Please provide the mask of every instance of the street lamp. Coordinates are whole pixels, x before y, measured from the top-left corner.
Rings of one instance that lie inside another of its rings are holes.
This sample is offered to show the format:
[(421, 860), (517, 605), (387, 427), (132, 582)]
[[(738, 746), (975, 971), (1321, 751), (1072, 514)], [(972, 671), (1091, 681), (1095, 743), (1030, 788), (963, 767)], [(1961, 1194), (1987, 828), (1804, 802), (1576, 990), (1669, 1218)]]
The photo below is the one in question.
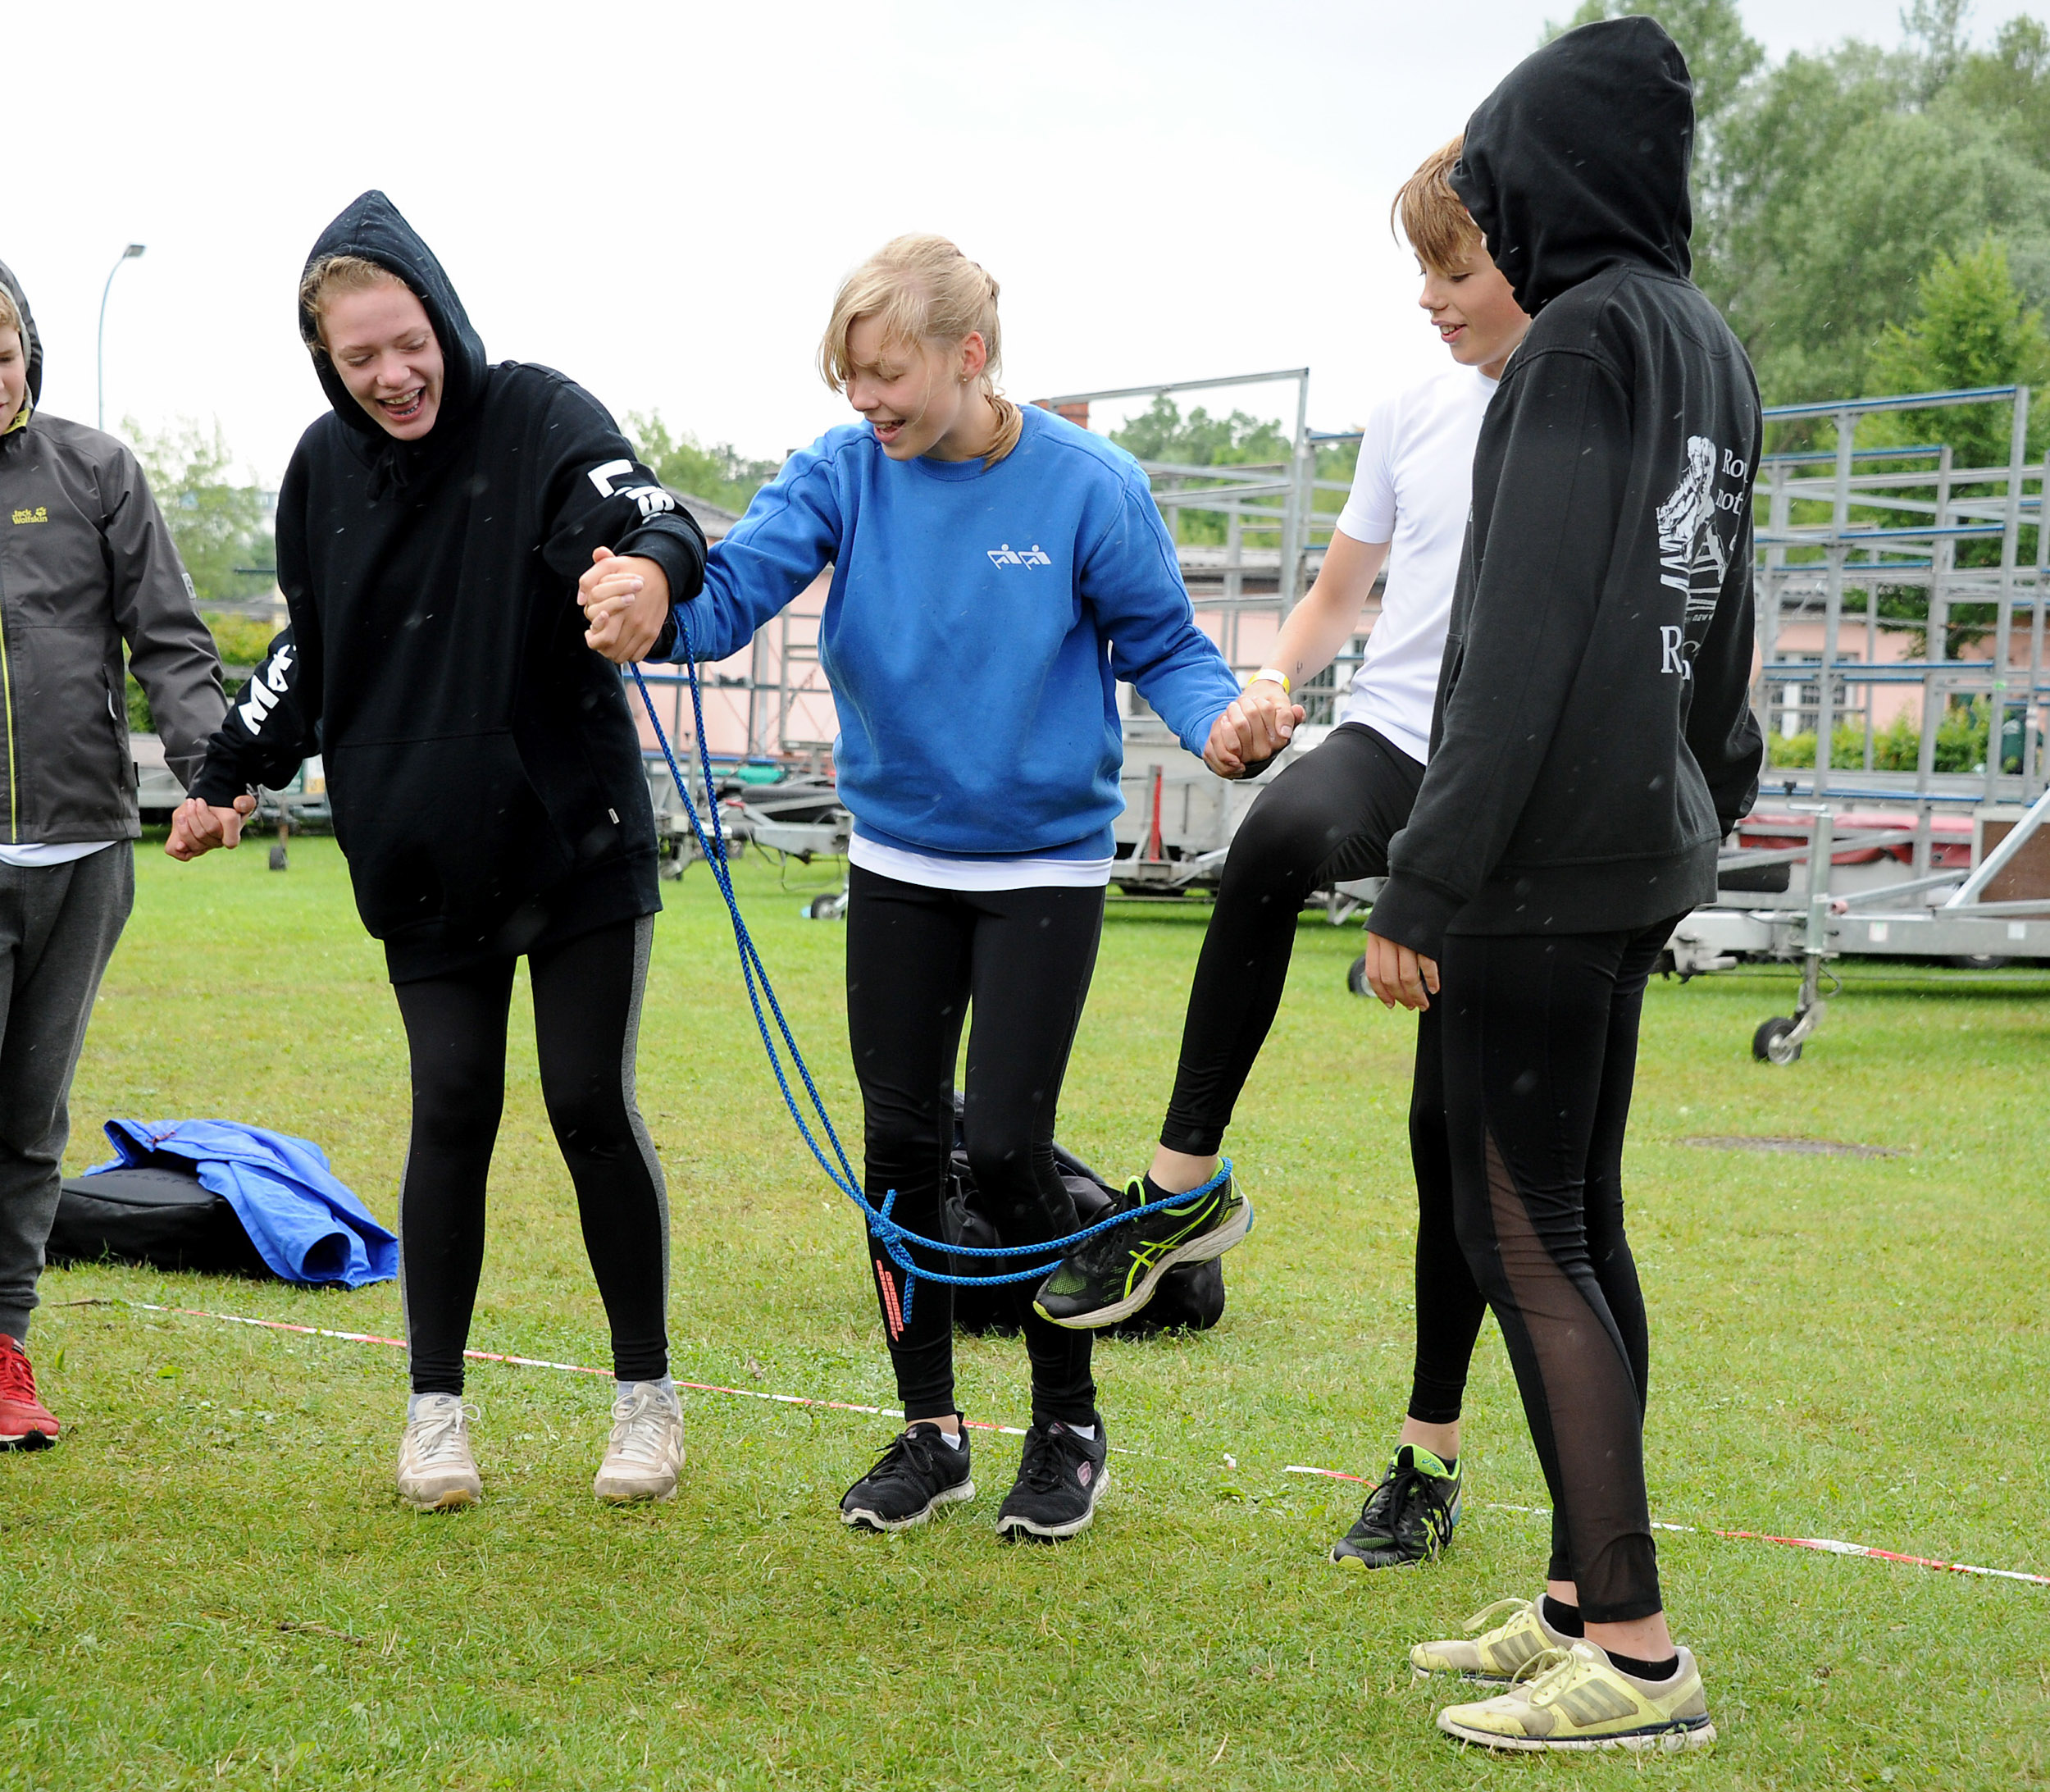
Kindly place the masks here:
[(99, 317), (98, 354), (98, 427), (104, 431), (104, 329), (107, 305), (113, 277), (126, 261), (141, 257), (145, 253), (146, 244), (132, 243), (127, 245), (111, 271), (103, 290)]

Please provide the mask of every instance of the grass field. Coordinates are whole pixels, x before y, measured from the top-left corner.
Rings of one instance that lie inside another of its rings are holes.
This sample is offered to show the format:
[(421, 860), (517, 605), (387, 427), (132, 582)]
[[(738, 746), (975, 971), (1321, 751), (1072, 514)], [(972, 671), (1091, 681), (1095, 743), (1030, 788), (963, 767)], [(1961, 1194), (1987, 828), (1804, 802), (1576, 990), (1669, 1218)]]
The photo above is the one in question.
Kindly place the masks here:
[[(2050, 1785), (2050, 1589), (1686, 1534), (1660, 1541), (1675, 1628), (1702, 1655), (1721, 1745), (1688, 1759), (1493, 1761), (1443, 1741), (1405, 1652), (1501, 1594), (1535, 1593), (1544, 1549), (1543, 1489), (1494, 1328), (1484, 1332), (1469, 1407), (1469, 1517), (1440, 1566), (1395, 1575), (1342, 1576), (1323, 1559), (1360, 1491), (1282, 1472), (1291, 1463), (1373, 1470), (1406, 1394), (1411, 1205), (1403, 1124), (1411, 1024), (1343, 992), (1358, 933), (1303, 923), (1288, 1005), (1231, 1142), (1260, 1211), (1214, 1334), (1099, 1348), (1115, 1477), (1094, 1531), (1058, 1550), (1004, 1548), (990, 1529), (1017, 1441), (978, 1439), (977, 1501), (898, 1539), (845, 1533), (834, 1502), (886, 1436), (886, 1420), (699, 1395), (683, 1491), (660, 1510), (601, 1511), (588, 1492), (605, 1429), (604, 1383), (487, 1365), (472, 1374), (488, 1502), (468, 1515), (420, 1519), (389, 1491), (404, 1386), (399, 1352), (72, 1302), (120, 1296), (394, 1334), (396, 1288), (333, 1296), (99, 1266), (50, 1274), (32, 1343), (47, 1393), (71, 1429), (55, 1452), (0, 1459), (0, 1577), (12, 1636), (0, 1664), (0, 1787), (1466, 1787), (1539, 1776), (1718, 1787)], [(1790, 977), (1751, 973), (1651, 989), (1628, 1171), (1655, 1347), (1648, 1446), (1655, 1515), (1670, 1522), (1857, 1539), (1915, 1553), (2050, 1573), (2043, 1496), (2050, 1258), (2050, 978), (1893, 970), (1856, 974), (1802, 1064), (1780, 1071), (1750, 1060), (1752, 1028), (1789, 1004)], [(408, 1122), (403, 1044), (377, 948), (361, 934), (332, 842), (301, 840), (283, 877), (254, 849), (182, 869), (145, 846), (135, 918), (110, 972), (77, 1082), (70, 1168), (99, 1160), (103, 1118), (221, 1115), (306, 1134), (389, 1220)], [(640, 1055), (643, 1104), (668, 1169), (676, 1219), (672, 1338), (680, 1379), (892, 1404), (854, 1217), (803, 1156), (762, 1066), (713, 889), (701, 867), (667, 890)], [(1063, 1139), (1118, 1175), (1137, 1168), (1167, 1090), (1202, 909), (1114, 907), (1064, 1110)], [(605, 1336), (515, 1005), (516, 1041), (476, 1346), (602, 1364)], [(753, 867), (743, 883), (763, 948), (843, 1127), (859, 1130), (838, 1001), (840, 929), (798, 918), (799, 894)], [(1023, 1423), (1023, 1357), (1013, 1342), (962, 1342), (970, 1416)], [(1798, 1134), (1895, 1147), (1893, 1157), (1807, 1159), (1691, 1147), (1690, 1135)]]

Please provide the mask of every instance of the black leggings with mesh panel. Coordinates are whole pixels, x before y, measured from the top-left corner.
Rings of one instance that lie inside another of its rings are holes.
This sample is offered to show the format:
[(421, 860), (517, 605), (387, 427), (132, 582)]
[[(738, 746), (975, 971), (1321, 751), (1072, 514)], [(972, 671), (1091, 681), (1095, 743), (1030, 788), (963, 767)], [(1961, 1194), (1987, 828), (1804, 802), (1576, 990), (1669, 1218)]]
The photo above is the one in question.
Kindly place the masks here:
[(1644, 1478), (1642, 1439), (1649, 1352), (1642, 1298), (1624, 1230), (1621, 1165), (1645, 983), (1674, 923), (1669, 919), (1642, 929), (1583, 935), (1448, 937), (1442, 964), (1441, 1037), (1456, 1218), (1460, 1243), (1505, 1337), (1552, 1502), (1551, 1579), (1574, 1581), (1587, 1620), (1615, 1623), (1647, 1616), (1662, 1609)]

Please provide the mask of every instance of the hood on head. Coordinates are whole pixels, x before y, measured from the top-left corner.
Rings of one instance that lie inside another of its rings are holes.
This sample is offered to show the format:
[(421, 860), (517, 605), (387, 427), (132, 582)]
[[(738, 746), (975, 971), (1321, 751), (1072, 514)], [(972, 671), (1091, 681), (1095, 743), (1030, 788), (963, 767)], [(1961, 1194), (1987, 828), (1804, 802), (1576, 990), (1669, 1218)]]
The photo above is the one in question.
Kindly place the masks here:
[[(3, 286), (12, 299), (22, 319), (21, 332), (27, 358), (27, 390), (29, 403), (33, 406), (39, 403), (43, 363), (42, 347), (28, 302), (18, 280), (4, 263), (0, 263), (0, 286)], [(0, 428), (13, 421), (11, 417), (0, 419)]]
[(1679, 48), (1655, 20), (1639, 16), (1588, 24), (1564, 34), (1520, 62), (1472, 115), (1451, 182), (1487, 239), (1488, 251), (1526, 312), (1535, 316), (1549, 301), (1616, 262), (1633, 262), (1684, 277), (1691, 274), (1689, 175), (1695, 124), (1692, 83)]
[[(426, 440), (447, 434), (447, 425), (466, 414), (483, 385), (486, 364), (484, 347), (440, 262), (382, 191), (372, 189), (360, 195), (322, 231), (307, 261), (305, 272), (327, 257), (353, 256), (372, 262), (402, 280), (421, 301), (432, 325), (444, 361), (444, 385), (435, 426)], [(298, 319), (300, 335), (312, 352), (320, 381), (335, 412), (348, 427), (394, 449), (405, 445), (390, 437), (348, 390), (320, 343), (317, 321), (303, 305)]]

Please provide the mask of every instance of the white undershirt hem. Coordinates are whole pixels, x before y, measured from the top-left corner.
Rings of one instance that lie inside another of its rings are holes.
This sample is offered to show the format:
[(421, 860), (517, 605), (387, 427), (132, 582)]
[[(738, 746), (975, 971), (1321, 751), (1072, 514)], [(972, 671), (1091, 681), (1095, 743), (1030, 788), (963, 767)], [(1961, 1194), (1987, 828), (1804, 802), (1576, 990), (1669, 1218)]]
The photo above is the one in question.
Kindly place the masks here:
[(121, 842), (112, 841), (64, 843), (33, 843), (0, 845), (0, 864), (20, 868), (50, 867), (73, 862)]
[(1115, 857), (1070, 859), (1024, 856), (1009, 859), (960, 859), (913, 852), (871, 840), (857, 832), (849, 845), (849, 862), (875, 873), (919, 887), (960, 891), (992, 891), (1046, 887), (1105, 887), (1109, 882)]

